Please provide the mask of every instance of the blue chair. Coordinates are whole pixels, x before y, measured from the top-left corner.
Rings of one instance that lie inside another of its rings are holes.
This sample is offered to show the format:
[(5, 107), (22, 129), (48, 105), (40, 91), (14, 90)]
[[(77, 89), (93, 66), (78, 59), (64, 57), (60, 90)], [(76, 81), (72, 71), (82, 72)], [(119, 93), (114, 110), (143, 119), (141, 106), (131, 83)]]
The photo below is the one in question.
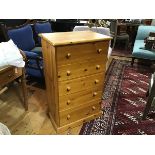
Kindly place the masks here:
[(32, 29), (30, 25), (26, 25), (26, 26), (19, 27), (14, 29), (11, 29), (7, 31), (7, 34), (10, 40), (11, 38), (20, 50), (21, 49), (25, 54), (28, 60), (26, 66), (26, 71), (27, 75), (33, 77), (41, 79), (44, 79), (43, 70), (43, 60), (41, 56), (39, 55), (37, 50), (35, 50), (35, 42), (33, 38), (33, 33)]
[(145, 47), (144, 39), (149, 36), (150, 32), (155, 32), (155, 26), (144, 26), (142, 25), (138, 27), (137, 35), (135, 41), (132, 54), (133, 58), (132, 56), (132, 61), (131, 65), (135, 64), (134, 63), (134, 60), (137, 59), (142, 59), (155, 60), (155, 53), (154, 51), (146, 50)]
[(40, 46), (41, 46), (41, 39), (38, 34), (43, 33), (52, 33), (52, 31), (51, 24), (48, 22), (38, 22), (34, 24), (34, 30), (37, 37), (37, 40)]

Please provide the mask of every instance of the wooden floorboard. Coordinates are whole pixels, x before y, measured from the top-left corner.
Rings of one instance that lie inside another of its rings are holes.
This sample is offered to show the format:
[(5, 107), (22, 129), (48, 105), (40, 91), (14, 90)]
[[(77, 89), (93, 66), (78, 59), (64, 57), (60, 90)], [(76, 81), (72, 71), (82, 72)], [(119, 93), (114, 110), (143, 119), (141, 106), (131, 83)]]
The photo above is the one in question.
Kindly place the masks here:
[[(19, 86), (16, 82), (15, 84), (11, 85), (7, 91), (0, 96), (0, 122), (6, 125), (9, 129), (12, 135), (36, 135), (34, 134), (41, 135), (55, 135), (56, 133), (47, 114), (47, 107), (45, 90), (39, 89), (30, 88), (30, 86), (28, 90), (29, 94), (28, 96), (29, 100), (29, 110), (25, 111), (24, 107), (22, 104), (22, 95), (21, 95)], [(75, 128), (71, 130), (70, 134), (78, 134), (81, 128), (81, 126)], [(67, 132), (63, 132), (65, 133), (60, 133), (63, 134), (67, 134)]]

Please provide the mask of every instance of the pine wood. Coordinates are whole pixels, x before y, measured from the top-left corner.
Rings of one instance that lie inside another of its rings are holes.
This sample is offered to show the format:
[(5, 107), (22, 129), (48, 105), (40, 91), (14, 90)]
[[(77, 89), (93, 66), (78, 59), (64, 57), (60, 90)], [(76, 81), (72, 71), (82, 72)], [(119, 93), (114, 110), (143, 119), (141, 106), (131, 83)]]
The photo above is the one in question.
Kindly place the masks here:
[(78, 105), (82, 105), (86, 103), (89, 104), (88, 100), (89, 101), (97, 100), (101, 98), (102, 92), (100, 87), (95, 88), (97, 89), (90, 89), (86, 90), (71, 94), (64, 95), (61, 97), (59, 97), (59, 105), (60, 111), (66, 110), (72, 108), (76, 107)]
[(60, 117), (60, 126), (65, 126), (63, 125), (69, 124), (80, 119), (90, 116), (100, 111), (101, 108), (100, 105), (101, 107), (100, 102), (100, 98), (99, 100), (87, 103), (87, 104), (80, 105), (77, 107), (69, 109), (64, 111), (60, 111), (59, 113)]
[(50, 113), (49, 113), (52, 124), (57, 134), (72, 134), (70, 131), (74, 130), (74, 128), (79, 127), (79, 128), (82, 127), (81, 125), (86, 122), (96, 118), (100, 116), (101, 116), (102, 112), (100, 111), (92, 115), (90, 115), (81, 119), (79, 119), (76, 121), (66, 125), (62, 126), (63, 127), (57, 126), (57, 125), (53, 119), (53, 118)]
[(54, 75), (57, 75), (56, 69), (55, 64), (56, 66), (55, 57), (55, 48), (54, 48), (44, 40), (42, 40), (42, 45), (44, 61), (44, 70), (46, 86), (47, 100), (47, 102), (49, 106), (48, 108), (50, 112), (51, 116), (56, 123), (59, 124), (58, 107), (58, 103), (57, 105), (58, 99), (58, 95), (57, 77)]
[[(87, 76), (93, 74), (100, 73), (104, 72), (105, 68), (103, 67), (105, 67), (103, 63), (107, 61), (107, 58), (105, 57), (102, 59), (104, 60), (92, 59), (88, 61), (79, 61), (79, 63), (75, 63), (66, 65), (58, 66), (58, 80), (60, 81), (69, 80), (80, 77), (85, 76)], [(101, 56), (100, 59), (102, 58)]]
[(106, 53), (108, 49), (108, 42), (110, 42), (106, 40), (103, 42), (104, 41), (96, 42), (85, 43), (77, 44), (72, 44), (64, 46), (57, 46), (57, 54), (56, 52), (57, 60), (57, 64), (58, 66), (63, 65), (77, 63), (79, 63), (79, 61), (88, 61), (92, 60), (92, 56), (94, 59), (101, 60), (105, 59), (106, 62)]
[(45, 33), (40, 35), (41, 37), (52, 45), (55, 46), (61, 45), (65, 45), (81, 43), (93, 42), (96, 41), (111, 40), (112, 38), (108, 36), (97, 33), (90, 31), (84, 31), (81, 33), (80, 31), (76, 31), (74, 32), (65, 32), (49, 33)]
[[(59, 92), (59, 96), (64, 96), (62, 95), (70, 94), (78, 92), (85, 90), (89, 88), (92, 89), (98, 87), (100, 87), (101, 90), (103, 88), (104, 72), (103, 73), (95, 74), (88, 76), (78, 78), (71, 80), (70, 80), (59, 82), (59, 87), (58, 85)], [(95, 82), (98, 81), (97, 83)]]
[[(104, 80), (104, 76), (106, 68), (107, 55), (110, 37), (106, 36), (90, 31), (84, 32), (71, 32), (59, 33), (45, 34), (41, 34), (42, 42), (43, 54), (45, 70), (45, 76), (47, 96), (47, 100), (49, 107), (49, 114), (53, 125), (58, 133), (67, 130), (76, 126), (84, 122), (95, 118), (101, 114), (101, 109), (99, 104), (101, 100), (101, 93), (103, 89)], [(64, 102), (65, 102), (71, 99), (73, 102), (72, 106), (67, 107)], [(87, 94), (83, 93), (83, 91), (89, 92)], [(82, 103), (78, 103), (78, 97), (80, 102)]]

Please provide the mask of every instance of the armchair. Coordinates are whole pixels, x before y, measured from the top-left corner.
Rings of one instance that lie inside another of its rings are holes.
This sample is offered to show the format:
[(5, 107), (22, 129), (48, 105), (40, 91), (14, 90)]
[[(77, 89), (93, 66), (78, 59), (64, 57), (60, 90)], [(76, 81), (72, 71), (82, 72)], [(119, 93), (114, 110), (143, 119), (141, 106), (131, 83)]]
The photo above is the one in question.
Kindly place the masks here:
[(155, 60), (155, 52), (153, 51), (147, 50), (143, 47), (145, 47), (144, 39), (149, 36), (150, 31), (151, 32), (155, 32), (155, 26), (144, 26), (142, 25), (138, 27), (137, 35), (135, 41), (133, 49), (132, 56), (133, 56), (132, 59), (131, 65), (135, 64), (134, 63), (134, 60), (137, 59)]
[(39, 35), (37, 34), (42, 33), (52, 33), (52, 30), (50, 22), (46, 21), (38, 21), (40, 22), (36, 22), (34, 25), (34, 32), (36, 36), (38, 42), (41, 47), (41, 39)]
[(32, 29), (30, 25), (25, 25), (21, 27), (17, 27), (13, 29), (7, 29), (6, 27), (7, 40), (12, 39), (19, 49), (23, 50), (26, 56), (28, 61), (27, 60), (26, 67), (26, 74), (31, 77), (39, 78), (40, 79), (44, 79), (43, 72), (43, 62), (42, 58), (39, 54), (37, 50), (33, 50), (35, 49), (35, 42), (33, 38), (33, 33)]
[(36, 50), (37, 52), (42, 58), (42, 50), (41, 43), (41, 39), (39, 35), (39, 33), (52, 33), (51, 22), (50, 24), (49, 20), (34, 20), (33, 24), (32, 22), (31, 25), (33, 31), (33, 35), (36, 47), (34, 47), (31, 51), (36, 53)]
[(118, 32), (118, 27), (119, 29), (120, 25), (118, 25), (118, 20), (111, 20), (110, 23), (110, 31), (111, 35), (113, 38), (112, 50), (113, 48), (114, 50), (115, 44), (117, 41), (125, 41), (125, 49), (129, 48), (128, 47), (129, 41), (129, 35), (125, 32)]

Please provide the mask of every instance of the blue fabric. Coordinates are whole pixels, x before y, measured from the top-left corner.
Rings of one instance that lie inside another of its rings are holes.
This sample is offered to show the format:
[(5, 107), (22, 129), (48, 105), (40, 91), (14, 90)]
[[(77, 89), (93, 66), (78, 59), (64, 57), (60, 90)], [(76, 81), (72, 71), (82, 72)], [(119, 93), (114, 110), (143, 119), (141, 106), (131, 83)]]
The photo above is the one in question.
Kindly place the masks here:
[(42, 57), (42, 47), (36, 47), (31, 50), (31, 51), (38, 54), (38, 55)]
[(27, 25), (21, 28), (16, 29), (8, 30), (8, 35), (10, 39), (12, 39), (17, 46), (19, 48), (23, 50), (30, 50), (34, 48), (35, 46), (35, 42), (33, 38), (33, 33), (32, 29), (30, 25)]
[(36, 53), (28, 51), (24, 51), (25, 54), (27, 58), (35, 58), (39, 55)]
[[(28, 65), (32, 67), (35, 67), (36, 69), (28, 67), (26, 67), (26, 73), (30, 76), (37, 78), (43, 78), (41, 73), (37, 65), (35, 58), (38, 56), (40, 56), (36, 53), (28, 51), (24, 51), (24, 52), (26, 56), (29, 60)], [(41, 66), (43, 66), (43, 62), (41, 59), (39, 62), (39, 66), (43, 67)]]
[(30, 76), (37, 78), (43, 78), (41, 72), (38, 70), (37, 70), (30, 68), (26, 68), (26, 73)]
[[(26, 73), (30, 76), (37, 78), (43, 78), (43, 77), (39, 69), (29, 68), (31, 67), (26, 67)], [(36, 60), (31, 60), (30, 58), (29, 63), (29, 65), (36, 68), (38, 67), (36, 63)], [(42, 66), (43, 66), (43, 61), (39, 61), (39, 65)]]
[[(36, 60), (32, 59), (30, 60), (29, 61), (29, 65), (37, 68), (38, 67), (36, 63)], [(41, 59), (39, 62), (39, 66), (42, 67), (43, 67), (43, 61)]]
[(36, 23), (34, 26), (35, 31), (37, 35), (38, 37), (38, 41), (40, 45), (41, 43), (41, 39), (38, 35), (40, 33), (51, 33), (52, 31), (51, 24), (48, 22), (44, 23)]
[(148, 37), (150, 32), (155, 32), (155, 26), (144, 26), (142, 25), (138, 27), (137, 36), (136, 35), (136, 40), (143, 40), (147, 37)]
[(134, 44), (133, 53), (132, 54), (134, 57), (146, 59), (155, 60), (155, 52), (153, 52), (155, 51), (145, 50), (145, 45), (144, 47), (145, 43), (144, 45), (144, 40), (136, 40)]

